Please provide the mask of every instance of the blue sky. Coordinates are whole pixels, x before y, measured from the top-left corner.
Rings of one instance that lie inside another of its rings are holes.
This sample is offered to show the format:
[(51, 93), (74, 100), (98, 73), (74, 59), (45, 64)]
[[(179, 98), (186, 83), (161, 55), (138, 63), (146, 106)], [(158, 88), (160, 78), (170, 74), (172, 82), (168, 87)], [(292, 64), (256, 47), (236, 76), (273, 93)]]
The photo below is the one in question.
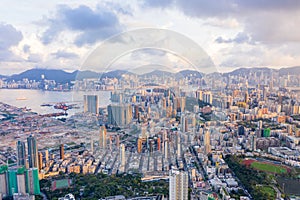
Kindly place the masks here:
[[(135, 0), (123, 1), (119, 0), (109, 1), (87, 1), (67, 0), (62, 2), (57, 0), (46, 1), (30, 0), (23, 1), (11, 0), (1, 0), (0, 5), (0, 74), (13, 74), (32, 68), (56, 68), (70, 71), (80, 69), (82, 64), (89, 54), (106, 39), (116, 34), (144, 27), (169, 29), (184, 35), (199, 44), (211, 58), (220, 71), (226, 71), (241, 67), (275, 67), (298, 66), (300, 62), (300, 1), (294, 0), (194, 0)], [(180, 68), (185, 68), (185, 63), (181, 60), (165, 53), (149, 53), (141, 51), (124, 56), (117, 61), (115, 68), (126, 67), (131, 61), (137, 65), (146, 65), (145, 61), (157, 60), (163, 65)], [(133, 59), (138, 57), (141, 63)]]

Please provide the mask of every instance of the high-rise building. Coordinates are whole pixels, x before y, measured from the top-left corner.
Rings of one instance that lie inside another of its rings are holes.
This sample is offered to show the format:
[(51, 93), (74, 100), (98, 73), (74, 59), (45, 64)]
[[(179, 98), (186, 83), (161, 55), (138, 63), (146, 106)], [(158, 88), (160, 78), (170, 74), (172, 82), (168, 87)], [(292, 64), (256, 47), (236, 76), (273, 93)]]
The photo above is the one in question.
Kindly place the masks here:
[(30, 168), (38, 168), (39, 164), (38, 166), (38, 149), (37, 142), (35, 136), (31, 135), (27, 138), (28, 152), (29, 169)]
[(94, 140), (91, 140), (90, 143), (90, 150), (93, 155), (94, 152)]
[(187, 200), (188, 198), (188, 173), (184, 171), (181, 171), (173, 169), (169, 171), (169, 199), (172, 200)]
[(201, 90), (197, 90), (196, 93), (196, 98), (200, 100), (203, 100), (203, 95), (202, 97), (203, 91)]
[(98, 95), (84, 95), (84, 112), (88, 112), (98, 115), (99, 111), (98, 110), (99, 104), (98, 99)]
[(23, 195), (26, 194), (26, 186), (25, 171), (25, 167), (22, 168), (24, 169), (21, 168), (18, 170), (17, 175), (17, 181), (18, 193)]
[(209, 154), (211, 151), (210, 136), (210, 132), (211, 131), (207, 130), (206, 131), (204, 134), (204, 148), (205, 154)]
[(42, 168), (43, 166), (43, 157), (42, 152), (38, 152), (38, 161), (39, 167), (38, 165), (39, 172)]
[(212, 101), (213, 99), (211, 91), (207, 91), (203, 92), (202, 96), (203, 94), (202, 100), (203, 98), (203, 102), (210, 104), (212, 104)]
[(17, 144), (17, 158), (18, 166), (26, 166), (26, 154), (25, 147), (25, 143), (21, 141), (18, 141)]
[(107, 144), (107, 131), (105, 125), (103, 125), (100, 127), (100, 131), (99, 144), (100, 148), (105, 149)]
[(137, 146), (138, 148), (137, 147), (137, 152), (140, 153), (142, 152), (142, 148), (143, 142), (142, 138), (138, 138), (138, 140), (137, 144), (138, 142)]
[(253, 134), (255, 133), (251, 134), (251, 149), (252, 151), (256, 151), (256, 138), (257, 138), (255, 134)]
[(26, 173), (27, 173), (27, 177), (28, 177), (27, 183), (28, 193), (34, 195), (38, 195), (40, 194), (40, 190), (38, 169), (36, 168), (30, 168), (32, 169), (28, 169)]
[(8, 196), (8, 172), (7, 174), (8, 167), (5, 165), (1, 166), (0, 167), (0, 196), (2, 193), (3, 198), (4, 197)]
[(64, 144), (61, 144), (60, 147), (60, 159), (64, 160), (65, 153), (64, 152)]
[(177, 157), (180, 158), (181, 156), (181, 141), (179, 133), (177, 136)]
[(108, 106), (108, 123), (113, 125), (116, 126), (123, 127), (127, 125), (131, 122), (132, 118), (132, 108), (130, 104), (112, 104)]
[(120, 136), (118, 135), (116, 135), (116, 147), (119, 148), (120, 144)]
[(45, 160), (47, 164), (49, 160), (49, 150), (47, 150), (49, 149), (45, 150)]
[(178, 97), (176, 98), (177, 102), (177, 112), (181, 112), (181, 113), (185, 111), (186, 101), (186, 97)]
[(244, 102), (247, 103), (249, 102), (249, 95), (247, 91), (246, 90), (244, 98)]
[(121, 166), (125, 167), (126, 162), (125, 159), (126, 159), (125, 156), (125, 146), (126, 145), (122, 144), (120, 146), (120, 160)]
[(13, 195), (13, 194), (18, 192), (17, 177), (17, 168), (11, 168), (13, 169), (8, 169), (8, 192), (10, 196)]
[(164, 143), (164, 158), (167, 159), (168, 159), (168, 140), (165, 140)]

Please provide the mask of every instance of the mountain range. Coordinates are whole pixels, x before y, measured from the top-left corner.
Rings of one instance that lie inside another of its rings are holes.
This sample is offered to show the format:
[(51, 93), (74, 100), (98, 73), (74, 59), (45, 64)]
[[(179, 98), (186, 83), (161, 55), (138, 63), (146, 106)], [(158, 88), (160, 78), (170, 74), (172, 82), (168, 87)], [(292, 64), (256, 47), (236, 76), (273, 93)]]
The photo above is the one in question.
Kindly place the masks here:
[[(125, 70), (116, 70), (103, 73), (100, 73), (92, 71), (79, 71), (77, 70), (73, 72), (67, 72), (62, 70), (54, 69), (31, 69), (18, 74), (16, 74), (9, 76), (0, 75), (0, 79), (5, 79), (9, 81), (17, 81), (25, 79), (38, 81), (42, 80), (42, 75), (44, 75), (45, 79), (51, 80), (55, 80), (57, 82), (61, 83), (65, 83), (70, 82), (76, 80), (88, 79), (104, 77), (111, 78), (115, 78), (119, 79), (125, 74), (130, 75), (134, 75), (133, 72), (129, 72)], [(268, 68), (240, 68), (228, 73), (218, 73), (221, 75), (226, 75), (224, 76), (233, 75), (248, 75), (255, 72), (266, 74), (266, 73), (270, 74), (272, 72), (276, 72), (280, 75), (295, 74), (300, 74), (300, 66), (295, 66), (297, 67), (292, 67), (276, 69)], [(175, 73), (166, 71), (158, 70), (154, 70), (154, 71), (140, 75), (135, 74), (135, 75), (143, 77), (158, 76), (164, 76), (166, 77), (173, 76), (177, 78), (184, 78), (189, 77), (200, 78), (206, 74), (197, 71), (191, 70), (183, 70), (179, 72)]]

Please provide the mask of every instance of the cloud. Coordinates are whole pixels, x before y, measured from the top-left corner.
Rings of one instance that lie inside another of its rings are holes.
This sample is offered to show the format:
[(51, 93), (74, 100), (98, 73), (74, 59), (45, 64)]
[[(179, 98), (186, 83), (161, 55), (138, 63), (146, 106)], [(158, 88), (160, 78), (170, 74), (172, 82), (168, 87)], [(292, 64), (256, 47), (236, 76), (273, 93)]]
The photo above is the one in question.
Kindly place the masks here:
[(0, 23), (0, 62), (17, 62), (22, 60), (23, 59), (13, 53), (10, 48), (14, 46), (17, 46), (19, 43), (23, 38), (23, 36), (21, 32), (16, 29), (16, 28), (9, 24)]
[(13, 46), (15, 46), (19, 44), (19, 43), (23, 38), (23, 36), (21, 32), (16, 29), (16, 28), (9, 24), (2, 24), (4, 23), (0, 24), (0, 50), (6, 50)]
[(174, 0), (145, 0), (144, 3), (145, 6), (156, 7), (167, 7), (173, 4), (174, 2)]
[(42, 59), (40, 54), (30, 54), (27, 60), (29, 62), (35, 63), (39, 63), (43, 60)]
[(23, 46), (23, 52), (25, 53), (29, 53), (30, 51), (30, 46), (26, 44)]
[[(159, 1), (151, 1), (145, 0), (143, 4), (152, 7), (160, 7), (165, 8), (166, 6), (173, 7), (183, 12), (187, 16), (204, 19), (207, 21), (206, 24), (210, 24), (213, 26), (217, 26), (213, 19), (217, 19), (217, 21), (229, 19), (236, 19), (245, 33), (252, 39), (252, 41), (268, 44), (273, 43), (300, 42), (300, 27), (298, 26), (300, 19), (300, 1), (292, 0), (271, 0), (273, 1), (265, 0), (228, 0), (191, 0), (187, 3), (185, 0)], [(222, 37), (217, 40), (223, 43)], [(232, 42), (231, 40), (226, 42)]]
[(225, 39), (222, 37), (221, 36), (216, 39), (215, 42), (220, 43), (239, 43), (239, 44), (243, 43), (254, 44), (252, 40), (249, 35), (244, 32), (240, 32), (233, 38)]
[(74, 43), (78, 46), (81, 46), (85, 44), (93, 44), (99, 40), (104, 39), (108, 37), (121, 31), (122, 27), (119, 22), (117, 15), (104, 7), (98, 6), (96, 10), (93, 10), (89, 7), (82, 5), (76, 8), (72, 8), (68, 6), (64, 5), (59, 7), (56, 16), (53, 18), (48, 19), (49, 27), (43, 34), (41, 39), (44, 44), (49, 44), (56, 38), (64, 31), (70, 31), (78, 33)]
[(58, 59), (61, 58), (65, 58), (69, 59), (76, 58), (80, 57), (78, 55), (74, 53), (61, 50), (60, 50), (56, 52), (51, 54), (52, 55), (56, 58)]
[[(125, 5), (114, 2), (105, 2), (105, 7), (106, 7), (111, 10), (114, 11), (119, 14), (131, 16), (133, 15), (133, 11), (131, 7), (129, 6), (131, 5)], [(101, 10), (101, 7), (100, 8)]]

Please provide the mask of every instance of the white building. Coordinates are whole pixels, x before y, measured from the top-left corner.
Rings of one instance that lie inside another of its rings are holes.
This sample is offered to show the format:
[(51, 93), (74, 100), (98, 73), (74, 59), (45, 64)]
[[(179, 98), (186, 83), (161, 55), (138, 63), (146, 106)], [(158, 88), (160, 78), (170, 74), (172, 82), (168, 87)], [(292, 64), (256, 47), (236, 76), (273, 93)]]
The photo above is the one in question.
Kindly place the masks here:
[(173, 169), (169, 171), (169, 200), (187, 200), (188, 198), (188, 173), (186, 172)]

